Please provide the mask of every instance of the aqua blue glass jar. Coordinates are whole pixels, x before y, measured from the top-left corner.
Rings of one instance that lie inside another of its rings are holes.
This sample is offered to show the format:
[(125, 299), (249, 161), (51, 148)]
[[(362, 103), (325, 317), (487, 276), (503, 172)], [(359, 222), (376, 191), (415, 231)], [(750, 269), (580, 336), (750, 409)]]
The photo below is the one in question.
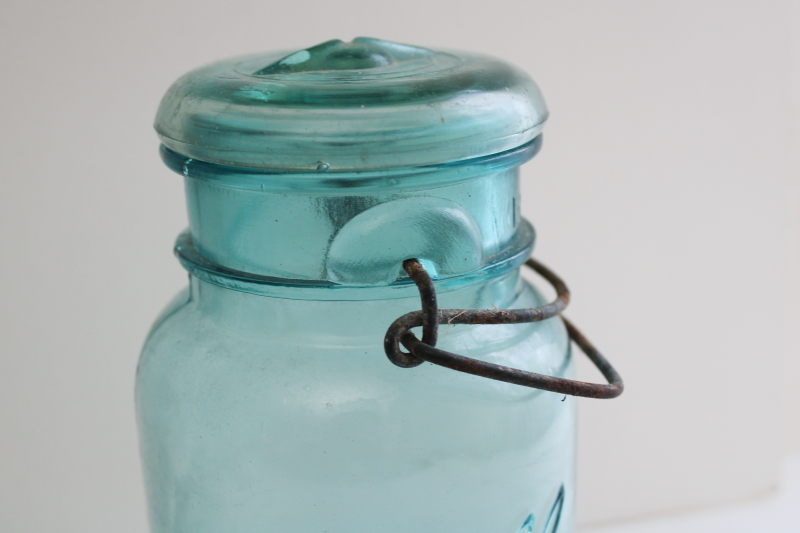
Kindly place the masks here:
[[(307, 530), (333, 533), (570, 532), (573, 522), (575, 398), (472, 375), (429, 363), (400, 369), (384, 355), (384, 333), (397, 317), (420, 309), (420, 294), (402, 266), (412, 257), (431, 275), (441, 308), (516, 309), (546, 305), (539, 293), (519, 276), (519, 268), (532, 252), (535, 231), (519, 214), (518, 167), (538, 152), (547, 111), (539, 90), (528, 76), (506, 63), (478, 54), (432, 50), (360, 37), (351, 42), (331, 41), (303, 50), (260, 54), (221, 61), (192, 71), (175, 82), (162, 101), (156, 120), (163, 161), (185, 179), (190, 227), (176, 242), (176, 255), (189, 273), (189, 286), (166, 307), (148, 335), (137, 370), (136, 405), (152, 533), (252, 533)], [(524, 324), (462, 325), (440, 321), (438, 347), (480, 360), (562, 378), (573, 376), (569, 337), (563, 321), (556, 317)]]

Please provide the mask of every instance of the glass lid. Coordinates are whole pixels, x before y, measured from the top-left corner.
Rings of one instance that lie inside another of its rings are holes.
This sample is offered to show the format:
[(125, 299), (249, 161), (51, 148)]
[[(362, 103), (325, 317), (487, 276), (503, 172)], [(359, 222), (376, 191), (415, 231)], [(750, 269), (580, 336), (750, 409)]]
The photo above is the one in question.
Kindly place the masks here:
[(164, 146), (184, 156), (211, 163), (276, 171), (346, 172), (439, 165), (501, 153), (522, 146), (538, 136), (548, 115), (539, 87), (522, 71), (493, 57), (459, 51), (435, 50), (361, 37), (349, 42), (333, 40), (298, 51), (277, 51), (227, 59), (193, 70), (174, 82), (162, 100), (154, 125)]

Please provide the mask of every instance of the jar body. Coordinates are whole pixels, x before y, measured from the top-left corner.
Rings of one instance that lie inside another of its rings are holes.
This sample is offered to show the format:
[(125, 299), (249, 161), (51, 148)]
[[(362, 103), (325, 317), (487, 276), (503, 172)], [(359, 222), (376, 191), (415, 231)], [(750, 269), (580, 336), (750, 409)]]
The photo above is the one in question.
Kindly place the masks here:
[[(190, 287), (173, 301), (155, 324), (143, 350), (137, 374), (137, 412), (152, 531), (156, 533), (250, 533), (269, 531), (326, 531), (331, 533), (572, 532), (575, 399), (464, 374), (426, 363), (410, 370), (396, 367), (383, 355), (382, 340), (387, 326), (400, 315), (419, 308), (419, 300), (410, 290), (395, 298), (369, 298), (371, 289), (318, 299), (287, 286), (268, 295), (232, 290), (190, 275)], [(532, 324), (472, 326), (440, 326), (439, 347), (472, 357), (561, 377), (572, 377), (573, 371), (567, 335), (559, 317)], [(449, 308), (534, 307), (545, 301), (515, 270), (440, 293), (440, 306)]]

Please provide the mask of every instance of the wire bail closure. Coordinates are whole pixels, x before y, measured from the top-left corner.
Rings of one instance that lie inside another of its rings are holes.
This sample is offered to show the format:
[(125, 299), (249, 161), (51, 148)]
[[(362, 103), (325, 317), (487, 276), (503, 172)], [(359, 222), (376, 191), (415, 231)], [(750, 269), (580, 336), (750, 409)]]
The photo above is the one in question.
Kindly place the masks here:
[[(470, 358), (436, 348), (439, 324), (510, 324), (536, 322), (560, 315), (569, 303), (570, 293), (565, 283), (554, 272), (530, 257), (525, 264), (553, 285), (558, 295), (553, 302), (536, 308), (512, 309), (438, 309), (435, 287), (431, 277), (417, 259), (409, 259), (403, 262), (403, 267), (419, 289), (422, 309), (402, 315), (388, 328), (384, 341), (385, 352), (391, 362), (402, 368), (412, 368), (426, 361), (451, 369), (491, 379), (567, 395), (605, 399), (615, 398), (623, 392), (624, 387), (622, 378), (607, 360), (570, 321), (561, 316), (570, 338), (594, 364), (607, 380), (609, 384), (596, 384), (544, 375)], [(418, 339), (410, 330), (421, 326), (423, 330), (422, 340)], [(409, 352), (403, 352), (400, 348), (401, 343)]]

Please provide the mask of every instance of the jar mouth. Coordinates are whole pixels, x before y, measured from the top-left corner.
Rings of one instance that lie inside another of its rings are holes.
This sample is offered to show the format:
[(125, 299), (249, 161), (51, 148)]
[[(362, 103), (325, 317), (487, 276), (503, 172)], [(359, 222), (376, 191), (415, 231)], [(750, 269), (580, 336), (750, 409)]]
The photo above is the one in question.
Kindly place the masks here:
[[(409, 298), (418, 294), (415, 283), (406, 276), (386, 285), (356, 285), (342, 284), (326, 280), (289, 279), (255, 274), (229, 268), (209, 260), (196, 249), (190, 231), (186, 230), (177, 237), (174, 251), (182, 266), (193, 276), (209, 283), (233, 290), (265, 296), (301, 300), (364, 300)], [(519, 268), (531, 255), (535, 240), (535, 230), (527, 220), (521, 219), (519, 228), (513, 240), (503, 251), (488, 259), (483, 266), (470, 272), (447, 277), (435, 278), (437, 290), (445, 292), (484, 282)]]
[(330, 171), (321, 161), (315, 173), (304, 170), (272, 169), (222, 165), (192, 158), (175, 151), (162, 144), (160, 148), (160, 155), (167, 167), (187, 178), (214, 183), (219, 186), (249, 190), (307, 192), (357, 190), (388, 190), (397, 191), (448, 185), (471, 180), (488, 173), (500, 172), (521, 165), (536, 155), (542, 147), (542, 134), (532, 140), (515, 148), (490, 155), (435, 165), (352, 171)]

